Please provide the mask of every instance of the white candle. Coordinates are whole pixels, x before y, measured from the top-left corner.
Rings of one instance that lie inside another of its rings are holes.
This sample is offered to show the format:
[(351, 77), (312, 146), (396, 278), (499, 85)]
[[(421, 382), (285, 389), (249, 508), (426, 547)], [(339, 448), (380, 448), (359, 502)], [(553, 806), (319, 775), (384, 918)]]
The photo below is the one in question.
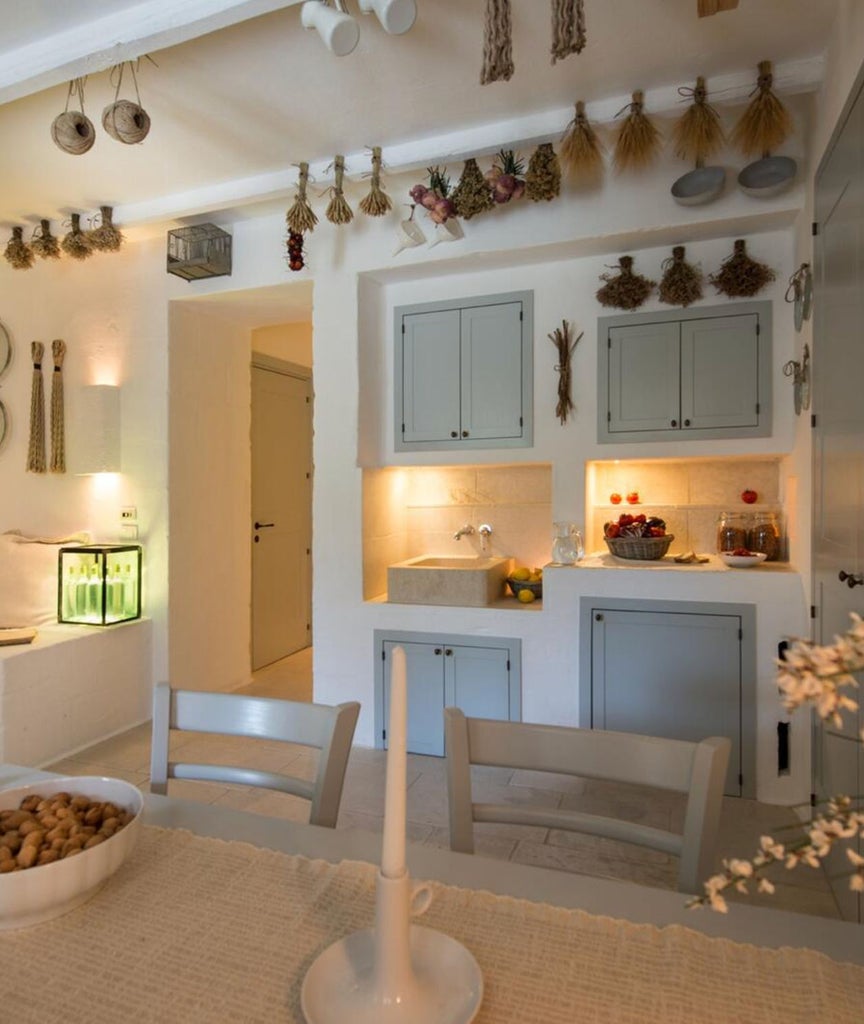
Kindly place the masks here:
[(400, 877), (405, 871), (406, 796), (407, 786), (407, 759), (406, 742), (407, 720), (407, 693), (406, 658), (404, 650), (398, 646), (393, 649), (390, 694), (390, 711), (387, 737), (388, 743), (382, 859), (381, 873), (388, 878)]

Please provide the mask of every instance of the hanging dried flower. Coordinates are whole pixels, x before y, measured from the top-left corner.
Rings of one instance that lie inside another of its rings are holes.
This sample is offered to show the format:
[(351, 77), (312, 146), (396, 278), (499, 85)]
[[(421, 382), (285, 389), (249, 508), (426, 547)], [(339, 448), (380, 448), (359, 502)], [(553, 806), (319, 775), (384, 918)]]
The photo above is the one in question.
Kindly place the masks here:
[(561, 424), (564, 425), (570, 412), (574, 409), (571, 393), (571, 359), (572, 353), (584, 333), (583, 331), (575, 340), (571, 340), (571, 328), (568, 320), (562, 320), (562, 326), (547, 336), (556, 347), (558, 354), (558, 362), (555, 368), (559, 375), (557, 392), (559, 397), (556, 406), (556, 413)]
[(307, 190), (309, 170), (309, 164), (302, 161), (299, 166), (298, 190), (294, 201), (286, 214), (286, 222), (291, 232), (299, 234), (312, 231), (319, 220), (307, 201)]
[(544, 143), (539, 145), (530, 158), (526, 178), (526, 197), (536, 203), (543, 200), (550, 201), (560, 195), (561, 179), (561, 172), (559, 162), (552, 143)]
[(589, 122), (585, 113), (585, 104), (580, 99), (575, 106), (575, 114), (566, 131), (561, 144), (561, 161), (566, 173), (576, 186), (587, 187), (598, 185), (602, 179), (604, 168), (604, 148), (594, 128)]
[(497, 204), (503, 204), (522, 197), (525, 191), (524, 164), (513, 149), (499, 151), (496, 161), (485, 176), (491, 190), (493, 201)]
[(49, 219), (41, 219), (31, 242), (31, 248), (36, 255), (43, 259), (59, 259), (61, 255), (60, 245), (56, 237), (51, 233)]
[(619, 272), (615, 274), (602, 273), (599, 278), (606, 283), (597, 291), (596, 296), (599, 302), (604, 306), (630, 310), (642, 306), (657, 283), (642, 276), (633, 273), (633, 257), (622, 255), (619, 259)]
[(5, 247), (4, 256), (14, 269), (30, 269), (34, 262), (34, 254), (31, 248), (23, 239), (23, 227), (17, 226), (12, 228), (12, 236)]
[(734, 127), (731, 137), (731, 143), (746, 156), (755, 154), (761, 156), (780, 146), (792, 132), (794, 127), (792, 119), (785, 107), (772, 90), (773, 77), (771, 61), (763, 61), (758, 64), (759, 76), (757, 82), (757, 93)]
[(451, 199), (457, 215), (467, 220), (480, 213), (487, 211), (494, 206), (494, 202), (490, 185), (480, 170), (476, 158), (470, 158), (466, 161), (458, 183), (453, 192)]
[(80, 215), (74, 212), (71, 216), (71, 229), (62, 239), (60, 243), (62, 250), (70, 257), (77, 260), (84, 260), (92, 255), (92, 246), (88, 235), (80, 229)]
[(359, 207), (364, 214), (375, 217), (382, 216), (389, 212), (392, 208), (392, 202), (389, 196), (384, 192), (380, 182), (381, 165), (382, 161), (381, 154), (381, 147), (375, 146), (372, 150), (372, 171), (369, 194), (360, 201)]
[(115, 252), (119, 250), (123, 242), (123, 234), (113, 225), (113, 209), (109, 206), (100, 206), (100, 225), (90, 231), (88, 237), (93, 249), (104, 252)]
[(699, 269), (685, 261), (685, 246), (675, 246), (672, 251), (672, 256), (663, 263), (664, 274), (659, 285), (658, 292), (660, 301), (672, 305), (686, 306), (702, 298), (702, 275)]
[(709, 281), (717, 291), (730, 297), (750, 297), (756, 294), (766, 285), (775, 279), (775, 272), (768, 266), (752, 259), (746, 254), (746, 245), (743, 239), (735, 240), (733, 254), (724, 260), (719, 271), (709, 276)]
[(334, 162), (334, 185), (331, 190), (332, 196), (327, 208), (325, 215), (330, 222), (338, 226), (350, 223), (353, 218), (353, 212), (344, 197), (343, 188), (344, 166), (344, 159), (343, 155), (336, 155)]
[(302, 233), (295, 232), (291, 231), (286, 244), (287, 250), (287, 256), (289, 269), (293, 272), (298, 272), (304, 269), (305, 263), (303, 251), (303, 247), (304, 241)]
[(629, 111), (620, 128), (616, 139), (613, 159), (616, 171), (620, 172), (644, 170), (651, 164), (659, 152), (662, 136), (654, 124), (643, 111), (644, 97), (642, 90), (637, 90), (632, 95), (632, 102), (626, 107)]
[[(699, 166), (703, 166), (705, 161), (721, 149), (724, 142), (724, 133), (718, 113), (707, 101), (707, 92), (704, 78), (699, 76), (692, 91), (692, 103), (685, 112), (674, 124), (672, 134), (675, 156)], [(678, 89), (683, 95), (691, 90)]]

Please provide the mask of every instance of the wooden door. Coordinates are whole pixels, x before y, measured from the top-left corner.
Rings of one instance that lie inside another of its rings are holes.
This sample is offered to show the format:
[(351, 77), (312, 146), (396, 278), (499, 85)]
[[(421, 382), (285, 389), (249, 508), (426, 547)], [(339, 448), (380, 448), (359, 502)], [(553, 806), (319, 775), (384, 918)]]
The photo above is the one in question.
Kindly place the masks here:
[(258, 669), (309, 645), (311, 641), (311, 535), (312, 423), (311, 380), (254, 364), (252, 371), (252, 423), (251, 428), (252, 478), (252, 669)]
[(406, 442), (455, 441), (461, 434), (460, 385), (460, 318), (458, 309), (405, 315), (402, 327), (402, 439)]
[(643, 431), (674, 430), (678, 428), (680, 417), (680, 331), (678, 322), (661, 322), (610, 328), (607, 339), (607, 351), (599, 356), (608, 359), (608, 429), (610, 433)]
[[(860, 577), (864, 570), (864, 379), (864, 101), (860, 92), (816, 177), (815, 199), (817, 226), (815, 250), (813, 430), (813, 578), (817, 617), (815, 640), (824, 644), (848, 628), (850, 610), (864, 615), (864, 585), (850, 589), (839, 577), (840, 571)], [(864, 761), (858, 737), (864, 715), (845, 714), (843, 728), (818, 726), (814, 787), (819, 799), (838, 793), (857, 795), (864, 792)], [(849, 890), (846, 854), (840, 849), (826, 864), (834, 893), (845, 919), (862, 921), (862, 898)]]
[(523, 435), (523, 378), (522, 303), (514, 302), (465, 308), (461, 310), (461, 433), (463, 438), (484, 439), (517, 438)]

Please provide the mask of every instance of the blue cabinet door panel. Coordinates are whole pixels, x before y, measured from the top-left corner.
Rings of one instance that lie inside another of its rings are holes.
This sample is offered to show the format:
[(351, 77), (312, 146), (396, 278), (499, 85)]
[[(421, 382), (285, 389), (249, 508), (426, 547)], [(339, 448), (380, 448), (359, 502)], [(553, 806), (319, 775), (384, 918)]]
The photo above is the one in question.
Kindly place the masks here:
[(449, 647), (445, 647), (445, 701), (447, 705), (461, 708), (467, 716), (506, 720), (511, 718), (508, 652), (502, 649), (474, 647)]
[(699, 429), (758, 426), (759, 421), (758, 403), (759, 397), (758, 317), (753, 314), (686, 321), (681, 324), (681, 385), (683, 429)]
[(520, 437), (523, 431), (522, 387), (523, 361), (521, 302), (465, 308), (461, 312), (462, 424), (462, 436), (478, 439)]
[(609, 382), (609, 431), (613, 433), (675, 429), (680, 413), (679, 356), (679, 324), (672, 322), (610, 328), (608, 338)]
[(407, 739), (407, 748), (410, 752), (443, 756), (444, 750), (443, 710), (444, 704), (444, 688), (443, 649), (441, 644), (407, 643), (398, 644), (384, 641), (385, 663), (383, 706), (385, 727), (389, 721), (390, 707), (390, 688), (392, 668), (392, 651), (395, 646), (402, 646), (406, 655), (406, 671), (408, 684)]
[(408, 441), (449, 441), (460, 433), (460, 382), (459, 310), (446, 310), (404, 316), (402, 402), (403, 440)]

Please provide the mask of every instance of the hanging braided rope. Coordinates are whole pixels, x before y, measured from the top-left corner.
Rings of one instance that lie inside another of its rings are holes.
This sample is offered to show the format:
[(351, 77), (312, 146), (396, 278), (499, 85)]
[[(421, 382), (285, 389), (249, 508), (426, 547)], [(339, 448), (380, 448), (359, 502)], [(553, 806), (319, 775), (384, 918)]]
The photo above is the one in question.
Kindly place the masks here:
[(309, 166), (307, 162), (300, 162), (299, 167), (298, 190), (294, 201), (286, 214), (286, 222), (290, 232), (301, 235), (307, 232), (312, 232), (318, 222), (318, 218), (309, 204), (307, 198), (307, 188), (309, 173)]
[(65, 455), (64, 395), (62, 367), (66, 351), (66, 344), (62, 339), (57, 339), (52, 342), (52, 351), (54, 367), (52, 378), (51, 405), (51, 459), (50, 468), (51, 472), (62, 473), (66, 472)]
[(581, 53), (586, 43), (586, 31), (584, 7), (584, 0), (552, 0), (552, 30), (551, 61), (552, 65), (573, 53)]
[(372, 149), (372, 172), (370, 186), (370, 192), (360, 201), (359, 208), (366, 215), (375, 217), (384, 215), (392, 209), (392, 202), (389, 196), (384, 192), (380, 182), (382, 155), (381, 147), (375, 145)]
[(508, 81), (514, 72), (512, 53), (512, 28), (510, 0), (487, 0), (485, 14), (483, 61), (480, 79), (482, 85), (501, 80)]
[(42, 360), (44, 353), (44, 345), (40, 342), (31, 342), (31, 353), (33, 364), (33, 373), (31, 395), (30, 432), (27, 466), (27, 470), (38, 473), (44, 473), (46, 469), (44, 423), (44, 394), (42, 368)]

